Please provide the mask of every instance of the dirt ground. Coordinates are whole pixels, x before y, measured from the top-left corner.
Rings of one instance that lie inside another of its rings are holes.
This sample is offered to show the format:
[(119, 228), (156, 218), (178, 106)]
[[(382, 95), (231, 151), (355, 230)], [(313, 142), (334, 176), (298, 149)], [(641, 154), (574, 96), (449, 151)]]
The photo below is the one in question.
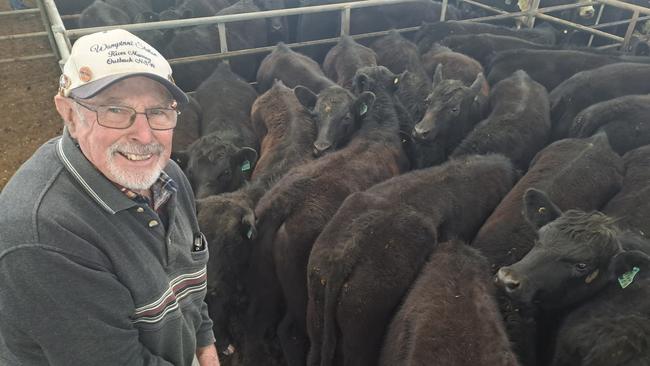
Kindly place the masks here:
[[(54, 57), (44, 59), (4, 63), (0, 63), (0, 143), (1, 150), (0, 159), (0, 190), (4, 187), (8, 180), (23, 162), (27, 160), (42, 143), (61, 133), (62, 123), (55, 110), (52, 99), (56, 92), (60, 70)], [(13, 40), (0, 40), (1, 58), (7, 58), (43, 54), (52, 52), (47, 37)], [(38, 13), (33, 15), (7, 16), (0, 17), (0, 35), (18, 34), (45, 30)], [(0, 11), (9, 10), (7, 1), (0, 1)], [(33, 6), (33, 2), (25, 1), (26, 4)]]

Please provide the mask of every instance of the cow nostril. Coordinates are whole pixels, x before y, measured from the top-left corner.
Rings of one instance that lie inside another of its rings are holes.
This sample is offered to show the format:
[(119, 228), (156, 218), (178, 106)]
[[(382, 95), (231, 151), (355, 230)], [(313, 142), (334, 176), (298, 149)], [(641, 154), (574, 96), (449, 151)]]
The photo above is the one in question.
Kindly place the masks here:
[(511, 292), (513, 292), (517, 290), (520, 286), (520, 282), (518, 281), (513, 280), (509, 279), (510, 280), (506, 280), (504, 284), (506, 291)]

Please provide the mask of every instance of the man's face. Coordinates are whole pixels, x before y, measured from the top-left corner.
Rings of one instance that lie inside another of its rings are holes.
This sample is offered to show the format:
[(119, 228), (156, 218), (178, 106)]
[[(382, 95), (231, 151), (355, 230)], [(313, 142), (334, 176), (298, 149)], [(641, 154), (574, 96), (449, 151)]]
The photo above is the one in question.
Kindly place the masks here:
[[(115, 129), (103, 127), (97, 123), (96, 113), (76, 104), (72, 99), (66, 99), (72, 109), (69, 115), (69, 130), (72, 137), (76, 139), (83, 153), (92, 164), (110, 180), (134, 191), (148, 190), (158, 177), (170, 158), (173, 130), (156, 131), (151, 129), (144, 114), (137, 114), (134, 122), (128, 129)], [(123, 106), (130, 107), (141, 113), (150, 108), (170, 108), (172, 101), (170, 95), (163, 85), (146, 77), (132, 77), (121, 81), (107, 88), (94, 97), (80, 101), (93, 109), (100, 105)]]

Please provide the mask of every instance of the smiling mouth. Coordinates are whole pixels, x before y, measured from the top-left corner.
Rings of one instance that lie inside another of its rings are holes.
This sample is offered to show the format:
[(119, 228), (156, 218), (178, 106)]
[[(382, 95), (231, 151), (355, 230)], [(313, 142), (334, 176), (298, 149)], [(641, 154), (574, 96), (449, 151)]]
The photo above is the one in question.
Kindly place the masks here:
[(122, 153), (120, 151), (120, 155), (124, 156), (127, 159), (131, 161), (141, 161), (149, 159), (153, 156), (153, 154), (149, 154), (143, 155), (136, 154)]

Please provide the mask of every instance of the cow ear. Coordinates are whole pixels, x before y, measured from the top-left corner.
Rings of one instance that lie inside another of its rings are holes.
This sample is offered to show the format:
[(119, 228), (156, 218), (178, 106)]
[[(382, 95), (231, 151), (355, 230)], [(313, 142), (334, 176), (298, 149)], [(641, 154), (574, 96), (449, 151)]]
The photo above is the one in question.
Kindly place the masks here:
[(241, 147), (234, 157), (235, 163), (243, 173), (247, 174), (251, 173), (255, 164), (257, 160), (258, 156), (257, 152), (253, 149), (249, 147)]
[(368, 90), (368, 76), (362, 73), (360, 74), (355, 75), (353, 82), (353, 89), (354, 93), (359, 95), (360, 94)]
[(443, 79), (443, 66), (442, 64), (438, 64), (436, 67), (433, 78), (433, 85), (435, 86), (440, 83)]
[(301, 85), (299, 85), (294, 88), (294, 93), (299, 102), (306, 108), (311, 111), (313, 111), (317, 101), (318, 96), (314, 93), (308, 88)]
[(171, 153), (171, 159), (175, 161), (183, 171), (185, 171), (187, 167), (189, 160), (189, 153), (186, 151), (177, 151)]
[(249, 240), (254, 241), (257, 236), (257, 231), (255, 223), (256, 219), (254, 213), (251, 211), (243, 216), (241, 220), (242, 225), (241, 227), (242, 231), (242, 235)]
[(479, 72), (474, 82), (471, 84), (470, 88), (471, 90), (474, 95), (478, 95), (482, 89), (486, 81), (484, 76), (482, 72), (480, 74)]
[(399, 87), (402, 80), (404, 79), (408, 72), (408, 70), (405, 70), (405, 71), (401, 73), (394, 76), (393, 79), (391, 86), (393, 91), (396, 91)]
[(610, 263), (609, 270), (610, 275), (614, 280), (618, 280), (621, 287), (625, 288), (635, 280), (638, 276), (647, 277), (650, 275), (650, 256), (641, 251), (634, 250), (617, 253), (612, 259)]
[(530, 187), (524, 194), (524, 213), (527, 220), (538, 229), (553, 221), (561, 215), (561, 211), (550, 199), (545, 192)]
[(366, 117), (370, 109), (373, 105), (375, 101), (376, 97), (374, 93), (367, 91), (360, 94), (358, 98), (352, 103), (351, 107), (351, 111), (355, 117), (355, 120), (361, 119)]

